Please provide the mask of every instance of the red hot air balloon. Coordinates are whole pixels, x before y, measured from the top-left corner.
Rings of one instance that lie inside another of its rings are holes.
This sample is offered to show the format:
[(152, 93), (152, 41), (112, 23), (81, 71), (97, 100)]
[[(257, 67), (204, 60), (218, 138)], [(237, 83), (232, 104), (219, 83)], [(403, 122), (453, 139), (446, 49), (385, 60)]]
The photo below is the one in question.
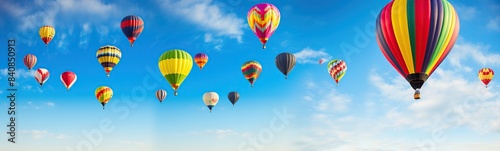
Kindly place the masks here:
[(70, 71), (67, 71), (63, 73), (60, 76), (60, 78), (62, 82), (67, 89), (68, 92), (69, 90), (73, 85), (76, 81), (77, 79), (77, 75), (74, 73)]
[(130, 43), (130, 44), (132, 48), (135, 41), (139, 36), (143, 30), (144, 28), (144, 23), (142, 19), (138, 16), (134, 15), (131, 15), (124, 17), (121, 22), (121, 27), (122, 31), (128, 39)]

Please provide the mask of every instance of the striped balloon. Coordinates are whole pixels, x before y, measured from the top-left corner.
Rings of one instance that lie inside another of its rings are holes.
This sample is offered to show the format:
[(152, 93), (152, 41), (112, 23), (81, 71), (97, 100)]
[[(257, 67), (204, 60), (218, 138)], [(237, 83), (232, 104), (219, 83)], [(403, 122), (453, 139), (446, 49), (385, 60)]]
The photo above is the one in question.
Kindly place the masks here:
[(106, 105), (112, 97), (113, 96), (113, 92), (111, 88), (107, 86), (102, 86), (98, 87), (95, 91), (95, 95), (98, 101), (102, 104), (104, 110), (105, 103)]
[(158, 62), (158, 66), (164, 78), (169, 82), (171, 86), (174, 90), (174, 95), (177, 96), (177, 91), (180, 86), (185, 79), (189, 74), (192, 68), (193, 64), (193, 60), (190, 54), (187, 52), (183, 50), (177, 49), (173, 49), (165, 52), (161, 55)]
[(201, 71), (202, 69), (208, 61), (208, 56), (204, 53), (199, 53), (195, 55), (194, 60), (196, 64), (197, 64)]
[(115, 46), (107, 45), (99, 48), (96, 54), (97, 59), (100, 64), (101, 64), (105, 71), (107, 76), (109, 77), (112, 70), (119, 62), (121, 58), (121, 54), (122, 56), (120, 49)]
[(459, 18), (452, 5), (446, 0), (393, 0), (386, 5), (380, 13), (376, 21), (376, 39), (383, 54), (390, 63), (411, 85), (413, 89), (418, 90), (447, 56), (455, 43), (459, 32)]
[(134, 15), (130, 15), (125, 17), (124, 17), (121, 22), (121, 27), (122, 31), (128, 39), (130, 43), (131, 47), (133, 47), (133, 44), (139, 35), (140, 35), (144, 28), (144, 23), (142, 19), (138, 16)]
[(55, 35), (55, 31), (54, 27), (50, 26), (43, 26), (39, 29), (39, 33), (40, 37), (46, 46), (47, 47), (49, 42), (52, 40)]
[(34, 76), (36, 80), (40, 85), (40, 86), (44, 86), (42, 85), (49, 79), (50, 75), (49, 71), (47, 69), (43, 68), (38, 68), (34, 75)]
[(166, 98), (167, 94), (167, 92), (166, 91), (161, 89), (162, 90), (158, 90), (156, 91), (156, 95), (157, 99), (161, 102), (160, 103)]
[(248, 11), (247, 16), (248, 26), (249, 24), (250, 28), (259, 39), (263, 45), (263, 49), (267, 48), (265, 47), (266, 44), (269, 38), (271, 37), (278, 27), (280, 22), (280, 13), (278, 9), (273, 4), (267, 3), (261, 3), (256, 5), (255, 5)]
[(339, 80), (340, 81), (342, 79), (346, 72), (347, 68), (346, 64), (343, 60), (335, 59), (331, 61), (330, 61), (327, 66), (328, 71), (330, 75), (335, 81), (338, 87)]
[(35, 55), (31, 54), (28, 54), (24, 56), (23, 61), (26, 67), (30, 70), (35, 66), (37, 61), (37, 57)]
[(261, 64), (256, 61), (248, 61), (244, 63), (241, 68), (243, 74), (246, 79), (250, 82), (251, 86), (252, 88), (255, 81), (256, 81), (262, 71), (262, 67)]
[(492, 69), (488, 68), (484, 68), (480, 70), (479, 71), (478, 76), (479, 78), (483, 83), (486, 87), (486, 89), (488, 85), (494, 76), (494, 71)]

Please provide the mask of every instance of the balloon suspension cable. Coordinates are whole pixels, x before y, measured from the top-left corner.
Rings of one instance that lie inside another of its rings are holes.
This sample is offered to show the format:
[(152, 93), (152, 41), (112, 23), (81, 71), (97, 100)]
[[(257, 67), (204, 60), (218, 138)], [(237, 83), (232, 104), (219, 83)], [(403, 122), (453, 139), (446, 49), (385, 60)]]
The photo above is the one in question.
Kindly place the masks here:
[(210, 110), (210, 113), (212, 113), (212, 110)]
[(67, 92), (69, 92), (69, 88), (68, 87)]
[(132, 47), (133, 47), (133, 42), (129, 45)]
[(336, 83), (337, 88), (338, 87), (338, 83)]
[(110, 74), (108, 73), (105, 75), (108, 77), (110, 77)]
[(252, 89), (254, 87), (252, 83), (251, 85)]
[(202, 71), (202, 67), (200, 67), (200, 71)]
[(103, 111), (105, 108), (105, 103), (101, 103), (103, 107)]
[(487, 84), (486, 87), (487, 88), (488, 88)]
[(285, 79), (287, 79), (287, 75), (285, 75)]
[(177, 96), (178, 94), (178, 92), (176, 91), (174, 91), (174, 95)]
[(266, 49), (266, 45), (264, 43), (263, 48), (264, 49)]

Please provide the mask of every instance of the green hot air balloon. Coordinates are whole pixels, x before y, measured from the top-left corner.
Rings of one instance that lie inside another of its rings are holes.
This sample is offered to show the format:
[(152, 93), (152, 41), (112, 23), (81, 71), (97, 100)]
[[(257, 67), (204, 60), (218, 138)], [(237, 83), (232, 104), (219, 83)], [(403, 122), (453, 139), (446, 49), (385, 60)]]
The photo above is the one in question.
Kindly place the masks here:
[(164, 78), (169, 82), (171, 86), (174, 90), (174, 95), (177, 96), (177, 91), (179, 87), (185, 79), (189, 74), (193, 66), (193, 60), (190, 54), (187, 52), (183, 50), (177, 49), (173, 49), (165, 52), (160, 56), (158, 63), (159, 69), (161, 72)]
[(288, 73), (294, 68), (296, 61), (296, 59), (294, 55), (290, 53), (284, 52), (286, 53), (282, 53), (276, 56), (275, 63), (278, 69), (285, 75), (285, 79), (287, 79)]

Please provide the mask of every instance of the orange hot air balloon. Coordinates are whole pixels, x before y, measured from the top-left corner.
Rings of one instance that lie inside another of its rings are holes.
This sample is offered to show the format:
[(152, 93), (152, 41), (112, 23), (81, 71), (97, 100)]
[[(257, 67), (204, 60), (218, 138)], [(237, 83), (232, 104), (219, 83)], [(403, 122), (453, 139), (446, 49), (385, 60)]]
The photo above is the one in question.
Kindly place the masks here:
[(208, 61), (208, 56), (204, 53), (199, 53), (195, 55), (194, 60), (197, 65), (200, 69), (201, 71), (202, 69), (206, 64)]

